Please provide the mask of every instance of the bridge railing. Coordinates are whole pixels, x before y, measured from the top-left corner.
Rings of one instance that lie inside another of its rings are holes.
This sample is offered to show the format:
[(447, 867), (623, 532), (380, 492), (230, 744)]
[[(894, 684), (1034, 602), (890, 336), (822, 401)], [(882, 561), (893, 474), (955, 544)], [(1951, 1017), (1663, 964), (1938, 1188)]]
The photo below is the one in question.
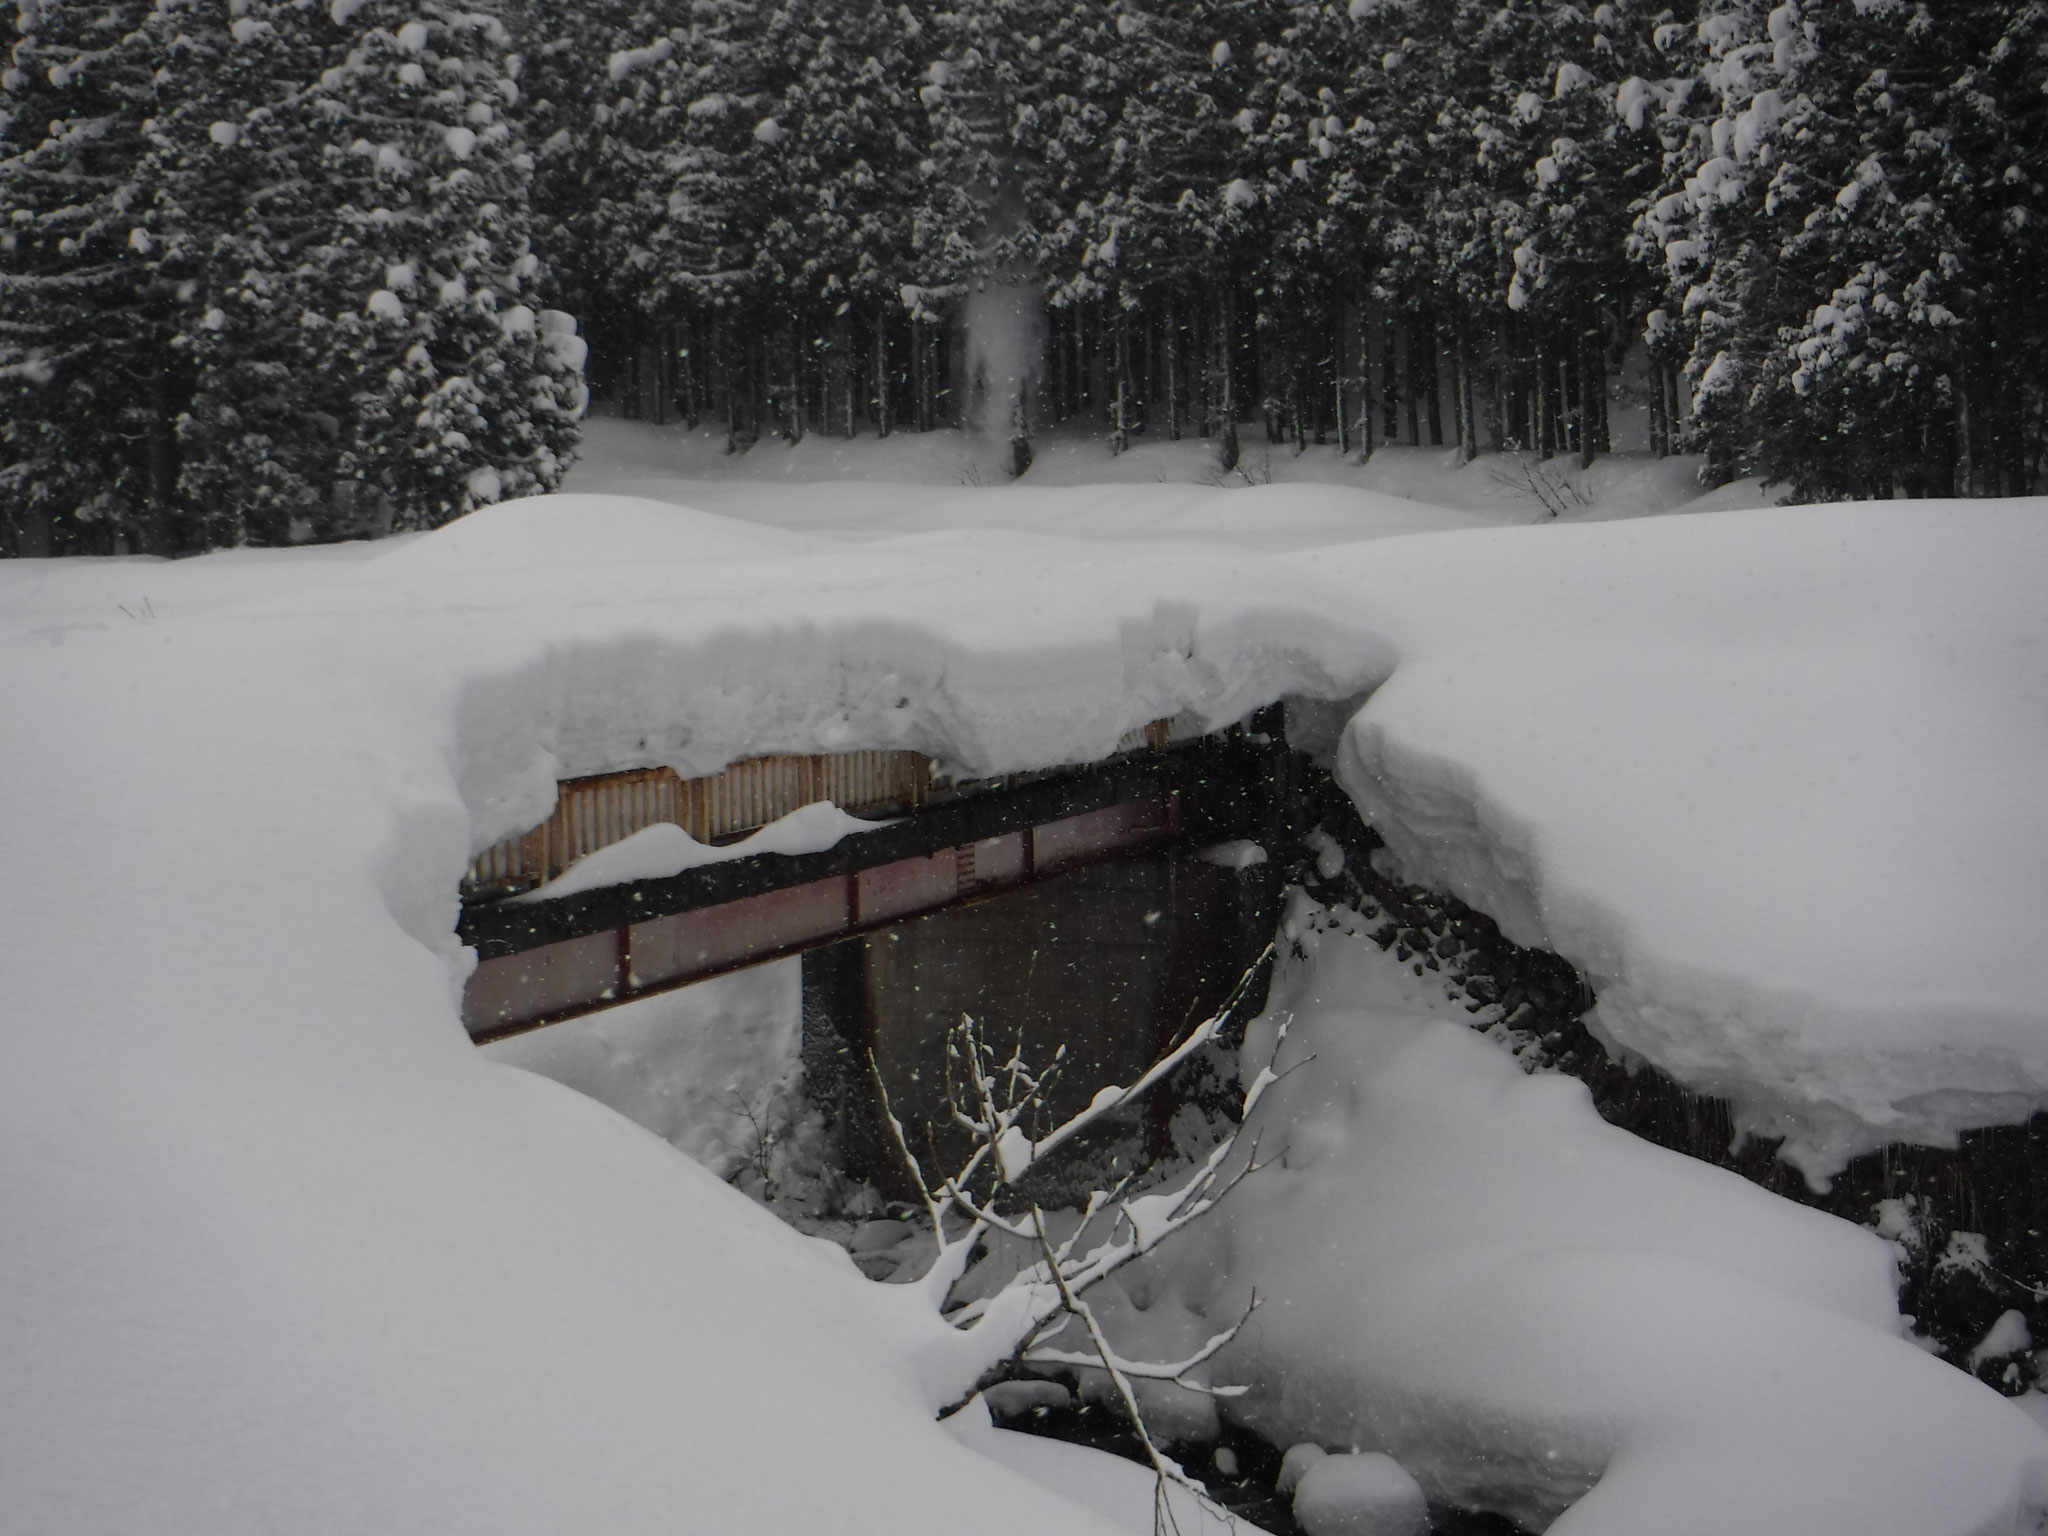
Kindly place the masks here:
[(669, 768), (636, 769), (560, 782), (556, 810), (541, 826), (503, 840), (478, 855), (463, 882), (464, 897), (477, 898), (511, 894), (542, 885), (586, 855), (659, 823), (677, 824), (699, 842), (712, 843), (753, 831), (811, 803), (827, 799), (850, 813), (911, 811), (930, 797), (933, 760), (910, 751), (860, 751), (840, 754), (763, 756), (734, 763), (718, 774), (685, 779)]
[[(1010, 775), (988, 780), (940, 780), (931, 757), (907, 750), (861, 750), (831, 754), (762, 756), (735, 762), (717, 774), (685, 779), (670, 768), (635, 769), (562, 781), (555, 810), (540, 826), (497, 842), (477, 856), (461, 884), (464, 899), (485, 900), (537, 888), (588, 854), (656, 824), (675, 823), (701, 843), (717, 843), (750, 833), (811, 803), (829, 801), (851, 814), (904, 814), (937, 800), (983, 789), (1010, 787), (1026, 776)], [(1124, 734), (1117, 753), (1164, 750), (1169, 744), (1201, 733), (1199, 720), (1158, 719)]]

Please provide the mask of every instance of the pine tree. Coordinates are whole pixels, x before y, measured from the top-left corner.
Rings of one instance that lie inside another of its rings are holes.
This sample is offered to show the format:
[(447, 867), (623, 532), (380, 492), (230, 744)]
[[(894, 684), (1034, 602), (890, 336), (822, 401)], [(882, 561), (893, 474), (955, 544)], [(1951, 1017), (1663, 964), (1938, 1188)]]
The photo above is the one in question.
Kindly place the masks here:
[[(540, 267), (527, 235), (526, 196), (533, 163), (507, 119), (519, 96), (510, 34), (494, 16), (433, 3), (404, 6), (376, 0), (341, 62), (324, 71), (308, 105), (321, 137), (321, 190), (334, 206), (329, 234), (303, 258), (295, 277), (308, 301), (301, 316), (321, 374), (347, 383), (350, 413), (338, 470), (365, 483), (399, 528), (434, 526), (479, 505), (558, 485), (576, 440), (577, 380), (531, 304)], [(352, 0), (336, 0), (336, 16), (350, 16)]]
[(553, 488), (575, 443), (575, 339), (537, 315), (524, 215), (531, 162), (504, 117), (518, 99), (509, 34), (487, 14), (420, 5), (380, 27), (351, 0), (320, 11), (308, 0), (231, 0), (223, 7), (164, 5), (147, 12), (49, 3), (35, 13), (8, 75), (7, 157), (0, 171), (9, 236), (4, 341), (14, 406), (6, 424), (6, 506), (17, 531), (34, 519), (97, 524), (126, 544), (164, 552), (432, 525), (499, 496)]
[(197, 292), (174, 343), (193, 380), (188, 407), (179, 417), (180, 501), (210, 546), (282, 542), (355, 531), (333, 506), (342, 433), (349, 423), (346, 399), (335, 380), (314, 368), (299, 263), (328, 230), (320, 182), (317, 132), (309, 112), (331, 22), (310, 0), (232, 0), (233, 25), (195, 76), (195, 87), (155, 119), (155, 159), (166, 191), (157, 204), (166, 221), (187, 232), (186, 283)]
[[(909, 267), (924, 145), (909, 131), (923, 116), (914, 92), (917, 64), (908, 50), (921, 29), (907, 23), (900, 7), (873, 0), (865, 4), (794, 7), (788, 45), (794, 68), (774, 116), (781, 135), (764, 148), (782, 215), (765, 239), (794, 312), (808, 317), (811, 347), (823, 358), (827, 427), (851, 436), (855, 416), (864, 400), (879, 432), (893, 426), (889, 357), (890, 337), (900, 326), (902, 280)], [(866, 341), (867, 367), (856, 355)]]
[(1715, 478), (1754, 470), (1803, 498), (2024, 488), (2032, 482), (2030, 441), (2038, 445), (2041, 373), (2012, 342), (2027, 326), (2026, 292), (2040, 293), (2031, 204), (2040, 197), (2040, 148), (2014, 122), (2038, 122), (2039, 19), (1985, 4), (1962, 6), (1938, 23), (1924, 7), (1823, 0), (1809, 6), (1711, 5), (1700, 22), (1700, 78), (1712, 96), (1641, 224), (1675, 280), (1664, 321), (1687, 350), (1702, 442)]
[(620, 79), (630, 79), (667, 37), (670, 50), (687, 21), (688, 6), (676, 0), (587, 0), (571, 7), (525, 0), (515, 18), (522, 59), (519, 116), (536, 163), (531, 187), (532, 239), (560, 306), (584, 318), (586, 333), (615, 334), (622, 302), (606, 234), (616, 202), (645, 197), (647, 229), (660, 217), (658, 168), (643, 157), (619, 156), (609, 120)]
[(170, 551), (185, 542), (174, 522), (177, 460), (174, 423), (188, 385), (171, 345), (181, 304), (175, 261), (185, 251), (148, 227), (155, 197), (148, 124), (194, 66), (169, 46), (174, 12), (158, 12), (140, 0), (41, 0), (21, 7), (18, 38), (0, 84), (0, 351), (0, 536), (15, 552), (27, 548)]
[(1122, 100), (1106, 138), (1110, 154), (1095, 170), (1094, 201), (1076, 209), (1067, 243), (1084, 242), (1065, 260), (1056, 303), (1101, 295), (1115, 306), (1112, 444), (1124, 447), (1134, 424), (1134, 351), (1147, 343), (1149, 317), (1161, 332), (1157, 400), (1141, 401), (1147, 422), (1178, 438), (1184, 419), (1202, 419), (1204, 360), (1188, 342), (1223, 302), (1214, 275), (1235, 265), (1223, 249), (1245, 221), (1227, 192), (1238, 177), (1242, 130), (1233, 122), (1245, 92), (1250, 52), (1239, 55), (1215, 6), (1121, 12), (1106, 66), (1092, 87)]

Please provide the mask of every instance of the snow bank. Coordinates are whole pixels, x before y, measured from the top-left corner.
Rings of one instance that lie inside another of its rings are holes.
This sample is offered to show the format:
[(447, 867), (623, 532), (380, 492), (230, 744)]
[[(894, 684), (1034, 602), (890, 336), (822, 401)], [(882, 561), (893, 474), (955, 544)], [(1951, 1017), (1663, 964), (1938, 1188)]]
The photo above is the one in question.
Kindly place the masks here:
[(1563, 953), (1586, 972), (1601, 996), (1595, 1026), (1609, 1042), (1702, 1090), (1734, 1098), (1743, 1130), (1790, 1137), (1784, 1153), (1818, 1179), (1886, 1140), (1949, 1142), (1964, 1127), (2019, 1120), (2048, 1102), (2048, 802), (2037, 791), (2048, 750), (2048, 611), (2038, 593), (2048, 562), (2048, 525), (2037, 502), (1843, 505), (1421, 540), (1316, 556), (1316, 574), (1350, 587), (1358, 610), (1400, 640), (1400, 668), (1350, 725), (1338, 774), (1408, 874), (1493, 914), (1512, 938)]
[(1800, 1536), (1936, 1536), (2033, 1530), (2048, 1498), (2048, 1441), (2019, 1409), (1903, 1340), (1892, 1297), (1892, 1254), (1876, 1236), (1606, 1126), (1575, 1079), (1524, 1075), (1508, 1052), (1475, 1032), (1432, 975), (1425, 983), (1334, 916), (1301, 904), (1289, 920), (1307, 959), (1282, 963), (1268, 1015), (1247, 1032), (1247, 1069), (1268, 1061), (1277, 1015), (1294, 1019), (1279, 1065), (1309, 1062), (1272, 1089), (1248, 1128), (1276, 1160), (1137, 1283), (1161, 1349), (1200, 1338), (1257, 1292), (1261, 1308), (1215, 1366), (1215, 1380), (1255, 1384), (1225, 1409), (1276, 1441), (1389, 1453), (1439, 1500), (1498, 1511), (1557, 1536), (1634, 1536), (1643, 1531)]
[(740, 971), (484, 1046), (486, 1057), (557, 1081), (609, 1107), (673, 1145), (722, 1179), (768, 1155), (761, 1138), (783, 1132), (798, 1117), (802, 1038), (800, 963), (792, 958)]
[[(587, 1099), (479, 1055), (458, 1024), (457, 884), (472, 852), (547, 811), (556, 775), (659, 761), (699, 773), (747, 752), (904, 743), (993, 770), (1103, 754), (1126, 729), (1195, 701), (1228, 718), (1279, 690), (1365, 684), (1387, 657), (1317, 622), (1252, 623), (1237, 561), (1220, 550), (1074, 570), (1068, 545), (931, 536), (871, 554), (665, 507), (567, 498), (511, 504), (365, 559), (25, 564), (6, 571), (7, 589), (32, 599), (0, 614), (0, 709), (33, 727), (1, 734), (0, 929), (1, 1314), (0, 1506), (20, 1529), (119, 1532), (509, 1532), (844, 1529), (849, 1515), (894, 1531), (1099, 1529), (1094, 1519), (961, 1448), (931, 1417), (961, 1387), (947, 1329), (913, 1327), (894, 1288), (869, 1287), (837, 1251), (799, 1238), (657, 1140)], [(1234, 640), (1195, 643), (1203, 611), (1230, 616)]]
[[(1344, 738), (1345, 781), (1406, 863), (1591, 971), (1611, 1039), (1739, 1102), (1748, 1124), (1787, 1126), (1812, 1167), (1858, 1144), (2019, 1115), (2048, 1094), (2043, 892), (2043, 523), (2037, 505), (1851, 507), (1567, 528), (1472, 530), (1337, 546), (1328, 488), (1272, 487), (1190, 507), (1207, 541), (1067, 539), (1000, 526), (850, 539), (603, 496), (534, 498), (373, 550), (182, 562), (12, 562), (0, 576), (0, 709), (29, 726), (0, 735), (0, 932), (1, 1317), (0, 1504), (24, 1528), (117, 1531), (671, 1529), (832, 1529), (847, 1509), (886, 1510), (890, 1525), (1087, 1529), (974, 1460), (928, 1421), (962, 1364), (819, 1249), (590, 1101), (480, 1057), (460, 1029), (456, 888), (473, 853), (545, 816), (559, 777), (661, 763), (697, 775), (754, 753), (905, 746), (976, 774), (1101, 758), (1135, 725), (1185, 711), (1217, 724), (1280, 696), (1372, 700)], [(1728, 1219), (1704, 1169), (1647, 1181), (1699, 1237), (1631, 1257), (1617, 1238), (1530, 1251), (1519, 1209), (1581, 1234), (1635, 1174), (1590, 1187), (1520, 1153), (1497, 1170), (1557, 1173), (1565, 1204), (1501, 1200), (1504, 1271), (1468, 1254), (1385, 1298), (1386, 1338), (1351, 1357), (1417, 1425), (1451, 1425), (1522, 1477), (1554, 1466), (1557, 1499), (1610, 1471), (1573, 1520), (1648, 1478), (1718, 1480), (1692, 1503), (1769, 1502), (1770, 1481), (1727, 1477), (1726, 1465), (1791, 1454), (1652, 1391), (1613, 1397), (1613, 1351), (1677, 1351), (1716, 1405), (1749, 1390), (1758, 1425), (1814, 1414), (1813, 1465), (1863, 1466), (1882, 1442), (1894, 1530), (1939, 1492), (1941, 1530), (2010, 1502), (2013, 1443), (1979, 1387), (1875, 1337), (1890, 1315), (1882, 1253), (1860, 1237), (1742, 1246), (1798, 1213)], [(1456, 1094), (1430, 1061), (1485, 1047), (1432, 1027), (1406, 1060), (1420, 1096)], [(1769, 1365), (1824, 1349), (1858, 1418)], [(1535, 1083), (1514, 1112), (1533, 1137), (1570, 1092)], [(1294, 556), (1257, 549), (1267, 514), (1296, 540), (1326, 541)], [(1976, 1438), (1889, 1407), (1908, 1388)], [(1285, 1392), (1339, 1392), (1305, 1354)]]

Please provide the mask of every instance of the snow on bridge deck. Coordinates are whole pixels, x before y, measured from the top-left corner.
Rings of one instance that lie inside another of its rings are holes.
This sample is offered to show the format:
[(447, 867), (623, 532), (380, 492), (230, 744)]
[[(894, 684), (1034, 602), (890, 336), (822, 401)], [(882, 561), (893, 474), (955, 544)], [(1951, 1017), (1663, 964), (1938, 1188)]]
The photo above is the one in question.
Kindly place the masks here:
[[(807, 949), (1110, 859), (1163, 847), (1189, 833), (1208, 841), (1262, 831), (1272, 814), (1271, 769), (1280, 745), (1191, 735), (1189, 723), (1162, 718), (1126, 735), (1117, 756), (1102, 763), (983, 780), (943, 781), (929, 757), (909, 752), (826, 754), (744, 760), (713, 776), (684, 780), (669, 770), (638, 770), (565, 782), (550, 820), (479, 855), (466, 881), (461, 934), (480, 956), (465, 988), (465, 1024), (480, 1043)], [(868, 829), (843, 817), (819, 846), (790, 848), (601, 884), (544, 883), (550, 872), (657, 827), (680, 826), (695, 841), (762, 828), (822, 801), (846, 811), (898, 813)]]
[[(751, 753), (918, 746), (992, 772), (1101, 757), (1131, 725), (1183, 707), (1229, 721), (1263, 697), (1370, 698), (1344, 738), (1344, 782), (1409, 869), (1585, 967), (1616, 1041), (1794, 1133), (1821, 1166), (1870, 1144), (2025, 1115), (2048, 1096), (2042, 897), (2048, 534), (2039, 504), (1807, 507), (1582, 528), (1465, 531), (1273, 556), (1203, 544), (1123, 546), (992, 530), (834, 542), (641, 503), (564, 496), (500, 508), (381, 550), (23, 567), (0, 577), (0, 700), (0, 800), (50, 811), (0, 824), (4, 1084), (0, 1353), (11, 1365), (0, 1502), (25, 1527), (104, 1531), (672, 1529), (677, 1508), (722, 1531), (829, 1529), (852, 1507), (935, 1533), (972, 1507), (992, 1533), (1062, 1529), (1062, 1512), (989, 1478), (929, 1423), (944, 1337), (897, 1326), (858, 1279), (615, 1116), (472, 1051), (458, 1023), (457, 882), (478, 852), (546, 815), (557, 781), (636, 761), (707, 773)], [(1729, 1503), (1757, 1485), (1729, 1424), (1788, 1445), (1773, 1530), (1959, 1536), (2012, 1530), (2042, 1506), (2031, 1427), (1957, 1373), (1942, 1417), (1904, 1366), (1877, 1378), (1724, 1347), (1791, 1313), (1701, 1259), (1697, 1293), (1731, 1328), (1709, 1359), (1732, 1383), (1701, 1415), (1696, 1381), (1656, 1370), (1570, 1375), (1525, 1290), (1447, 1293), (1424, 1251), (1375, 1249), (1413, 1305), (1379, 1336), (1419, 1342), (1403, 1405), (1484, 1457), (1523, 1444), (1531, 1480), (1561, 1413), (1607, 1472), (1567, 1520), (1577, 1532), (1766, 1527)], [(1622, 1265), (1608, 1287), (1546, 1290), (1591, 1334), (1633, 1317), (1632, 1362), (1663, 1357), (1671, 1288)], [(1874, 1306), (1829, 1337), (1844, 1362), (1904, 1350)], [(1446, 1349), (1473, 1337), (1478, 1417), (1445, 1417)], [(1482, 1206), (1448, 1211), (1459, 1252), (1489, 1263), (1503, 1229)], [(1762, 1366), (1810, 1382), (1797, 1403), (1748, 1400), (1737, 1389)], [(1388, 1156), (1391, 1195), (1442, 1210), (1442, 1185)], [(1355, 1270), (1312, 1348), (1360, 1322)], [(1338, 987), (1314, 1005), (1336, 1043), (1354, 1023)], [(1848, 1521), (1836, 1492), (1850, 1483), (1886, 1518)], [(1297, 1092), (1340, 1093), (1343, 1080), (1300, 1073)], [(1744, 1225), (1767, 1195), (1730, 1194)]]

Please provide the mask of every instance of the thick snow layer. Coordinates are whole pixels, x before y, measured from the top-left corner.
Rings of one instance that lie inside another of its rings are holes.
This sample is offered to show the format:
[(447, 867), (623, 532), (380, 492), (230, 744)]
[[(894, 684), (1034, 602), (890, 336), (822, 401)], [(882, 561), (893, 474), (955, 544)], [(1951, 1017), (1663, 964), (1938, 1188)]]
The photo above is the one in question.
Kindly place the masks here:
[(1293, 1510), (1308, 1536), (1424, 1536), (1430, 1526), (1425, 1492), (1408, 1472), (1383, 1452), (1362, 1452), (1323, 1456), (1304, 1470), (1293, 1494)]
[[(759, 523), (816, 529), (1035, 528), (1083, 537), (1204, 537), (1291, 554), (1296, 621), (1328, 621), (1397, 649), (1401, 666), (1351, 730), (1341, 765), (1346, 786), (1412, 877), (1467, 898), (1522, 942), (1553, 948), (1584, 969), (1602, 997), (1596, 1024), (1612, 1045), (1734, 1103), (1740, 1131), (1785, 1138), (1783, 1153), (1817, 1181), (1886, 1141), (1949, 1143), (1966, 1127), (2022, 1120), (2048, 1098), (2048, 804), (2033, 788), (2048, 757), (2048, 524), (2039, 501), (1896, 503), (1728, 512), (1584, 526), (1469, 529), (1475, 519), (1528, 521), (1492, 466), (1461, 466), (1428, 450), (1383, 451), (1364, 467), (1289, 455), (1290, 472), (1352, 477), (1357, 488), (1306, 482), (1230, 490), (1171, 484), (969, 490), (870, 484), (834, 488), (709, 478), (720, 460), (688, 433), (599, 422), (587, 481), (630, 480), (661, 496), (692, 496)], [(1582, 520), (1633, 510), (1740, 505), (1744, 486), (1684, 503), (1672, 461), (1600, 460)], [(799, 462), (880, 464), (878, 443), (756, 448), (801, 481)], [(1247, 586), (1261, 587), (1271, 567), (1245, 561)], [(1200, 453), (1207, 445), (1183, 442), (1145, 451)], [(1431, 511), (1419, 494), (1469, 509)]]
[(1735, 1176), (1642, 1142), (1602, 1122), (1576, 1079), (1525, 1075), (1507, 1050), (1476, 1033), (1433, 976), (1423, 981), (1352, 929), (1372, 926), (1300, 904), (1289, 920), (1307, 958), (1282, 962), (1268, 1012), (1246, 1035), (1247, 1070), (1269, 1061), (1277, 1017), (1293, 1019), (1273, 1087), (1248, 1126), (1272, 1161), (1134, 1285), (1156, 1325), (1145, 1346), (1171, 1354), (1259, 1295), (1260, 1309), (1215, 1366), (1215, 1380), (1254, 1384), (1225, 1408), (1277, 1441), (1389, 1453), (1441, 1501), (1496, 1510), (1557, 1536), (1748, 1532), (1753, 1536), (1958, 1536), (2033, 1530), (2048, 1498), (2048, 1440), (2019, 1409), (1900, 1337), (1889, 1248), (1871, 1233), (1772, 1196)]
[(885, 823), (854, 817), (827, 800), (805, 805), (748, 836), (726, 844), (703, 844), (675, 823), (656, 823), (582, 857), (550, 882), (508, 899), (521, 903), (560, 898), (618, 884), (671, 877), (697, 867), (767, 854), (794, 855), (828, 850), (847, 835), (872, 830)]
[[(568, 500), (521, 503), (364, 559), (130, 565), (149, 604), (107, 602), (107, 570), (82, 563), (8, 569), (3, 590), (33, 598), (0, 614), (0, 707), (23, 728), (0, 735), (4, 955), (0, 955), (0, 1360), (0, 1506), (19, 1529), (117, 1533), (711, 1531), (880, 1530), (1093, 1530), (1092, 1518), (959, 1447), (931, 1417), (964, 1386), (944, 1329), (911, 1330), (894, 1288), (867, 1286), (843, 1256), (797, 1237), (657, 1140), (580, 1095), (482, 1058), (457, 1023), (456, 885), (473, 851), (546, 812), (557, 774), (662, 760), (699, 772), (745, 752), (903, 741), (997, 768), (1103, 754), (1124, 730), (1199, 697), (1231, 716), (1272, 691), (1332, 681), (1355, 687), (1382, 663), (1326, 626), (1243, 625), (1220, 670), (1191, 655), (1197, 595), (1238, 589), (1234, 558), (1188, 552), (1140, 581), (1120, 562), (1074, 577), (1064, 545), (938, 538), (871, 555), (663, 508)], [(1037, 598), (992, 608), (990, 588)]]
[(790, 959), (750, 968), (484, 1046), (487, 1057), (552, 1079), (595, 1099), (666, 1140), (722, 1179), (770, 1154), (763, 1138), (779, 1136), (798, 1115), (801, 1062), (801, 982), (799, 961)]
[(2048, 801), (2038, 791), (2048, 752), (2048, 522), (2040, 502), (1877, 503), (1456, 537), (1318, 555), (1315, 567), (1402, 646), (1399, 668), (1348, 729), (1338, 774), (1407, 873), (1488, 911), (1514, 939), (1560, 951), (1586, 971), (1601, 997), (1595, 1024), (1611, 1042), (1701, 1089), (1734, 1097), (1743, 1129), (1790, 1137), (1785, 1153), (1817, 1177), (1886, 1140), (1947, 1141), (1960, 1127), (2024, 1119), (2048, 1092)]
[[(2021, 1113), (2048, 1094), (2042, 827), (2044, 522), (2038, 505), (1847, 507), (1564, 528), (1478, 529), (1262, 554), (1258, 519), (1350, 540), (1316, 500), (1348, 492), (1283, 487), (1196, 493), (1205, 541), (1072, 539), (1001, 526), (849, 539), (604, 496), (531, 499), (378, 548), (161, 562), (9, 562), (0, 572), (0, 850), (0, 1167), (1, 1506), (23, 1528), (110, 1531), (640, 1529), (838, 1529), (849, 1507), (909, 1529), (1085, 1527), (961, 1452), (928, 1415), (965, 1389), (973, 1364), (851, 1271), (596, 1104), (479, 1056), (458, 1025), (457, 883), (474, 852), (543, 819), (559, 777), (658, 763), (701, 774), (753, 753), (907, 746), (980, 774), (1103, 757), (1135, 725), (1185, 711), (1220, 724), (1281, 695), (1372, 701), (1344, 741), (1347, 783), (1409, 865), (1589, 968), (1614, 1039), (1794, 1130), (1809, 1155)], [(1582, 1291), (1642, 1360), (1668, 1347), (1645, 1290), (1698, 1297), (1678, 1338), (1713, 1393), (1801, 1345), (1774, 1296), (1803, 1300), (1798, 1326), (1845, 1361), (1836, 1392), (1873, 1406), (1909, 1386), (1981, 1435), (1888, 1453), (1897, 1510), (2006, 1497), (2009, 1444), (1958, 1373), (1921, 1376), (1863, 1347), (1888, 1303), (1881, 1256), (1744, 1263), (1702, 1252), (1634, 1258), (1596, 1244), (1515, 1272), (1556, 1307)], [(1648, 1396), (1618, 1409), (1579, 1373), (1579, 1332), (1521, 1338), (1532, 1304), (1453, 1267), (1466, 1299), (1432, 1335), (1487, 1343), (1489, 1380), (1562, 1436), (1551, 1445), (1513, 1415), (1462, 1419), (1474, 1440), (1589, 1478), (1617, 1414), (1643, 1428), (1584, 1510), (1664, 1468), (1680, 1485), (1772, 1450)], [(1468, 1390), (1417, 1350), (1393, 1377), (1419, 1403)], [(1824, 1463), (1885, 1432), (1876, 1406), (1849, 1436), (1805, 1442)], [(1821, 1399), (1765, 1382), (1757, 1399), (1779, 1417)], [(1694, 1286), (1708, 1258), (1754, 1287)]]

